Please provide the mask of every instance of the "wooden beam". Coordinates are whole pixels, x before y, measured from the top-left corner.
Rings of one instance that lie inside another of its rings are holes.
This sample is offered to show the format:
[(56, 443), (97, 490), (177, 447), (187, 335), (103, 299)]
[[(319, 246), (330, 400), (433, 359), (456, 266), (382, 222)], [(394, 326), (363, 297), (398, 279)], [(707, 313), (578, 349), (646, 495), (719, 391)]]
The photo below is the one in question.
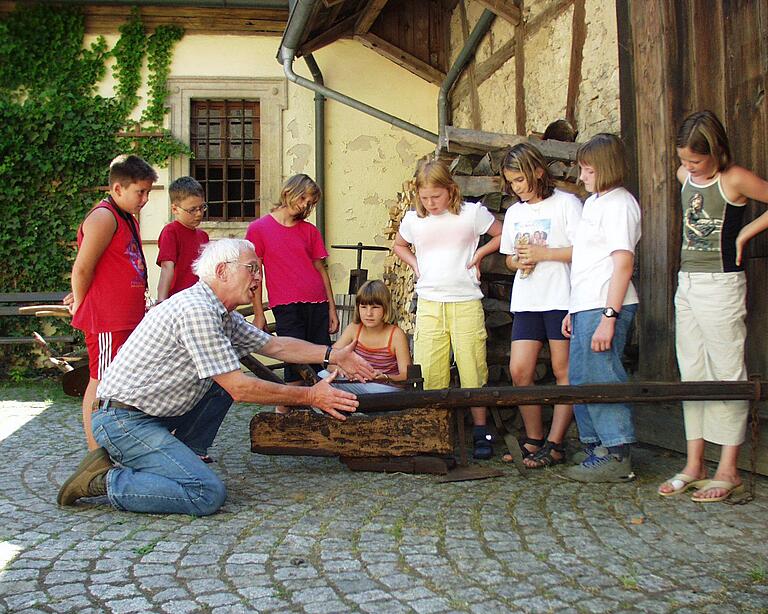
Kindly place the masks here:
[[(486, 60), (478, 64), (476, 68), (476, 78), (478, 87), (515, 55), (516, 42), (514, 38), (504, 44)], [(525, 34), (526, 38), (533, 36), (542, 28), (558, 17), (570, 7), (574, 0), (558, 0), (526, 25)], [(455, 87), (453, 91), (453, 99), (458, 100), (467, 95), (469, 90), (468, 84), (464, 82)]]
[(436, 390), (412, 390), (380, 394), (369, 394), (357, 395), (358, 412), (383, 412), (417, 408), (456, 409), (474, 406), (503, 407), (537, 404), (547, 405), (560, 404), (607, 403), (667, 403), (688, 400), (753, 400), (763, 401), (768, 399), (768, 381), (707, 381), (685, 382), (639, 382), (578, 385), (554, 385), (471, 388), (455, 388)]
[(368, 32), (389, 0), (370, 0), (363, 9), (355, 26), (355, 34), (364, 34)]
[(351, 35), (358, 15), (359, 14), (355, 13), (340, 21), (334, 26), (324, 31), (319, 35), (312, 39), (306, 41), (299, 49), (297, 53), (297, 58), (314, 52), (321, 48), (330, 44), (341, 38)]
[(370, 32), (363, 35), (359, 35), (353, 36), (356, 40), (416, 75), (438, 86), (442, 83), (446, 75), (438, 69), (395, 46), (391, 43)]
[(677, 375), (674, 335), (659, 333), (668, 330), (675, 318), (674, 298), (679, 257), (681, 226), (679, 187), (674, 174), (677, 162), (674, 144), (676, 131), (674, 115), (679, 74), (675, 6), (665, 0), (629, 1), (635, 94), (639, 197), (644, 234), (636, 261), (641, 277), (638, 288), (642, 310), (637, 323), (640, 349), (639, 372), (644, 379), (673, 380)]
[(572, 126), (576, 127), (575, 111), (579, 93), (582, 75), (583, 50), (586, 38), (586, 19), (585, 0), (575, 0), (572, 19), (572, 29), (568, 85), (566, 107), (566, 119)]
[[(469, 92), (471, 125), (472, 129), (477, 130), (481, 130), (481, 119), (479, 97), (476, 80), (475, 69), (476, 63), (474, 53), (467, 67), (467, 78), (470, 88)], [(460, 15), (462, 38), (462, 43), (465, 44), (469, 36), (469, 26), (467, 16), (465, 0), (461, 0), (458, 6)]]
[(527, 125), (525, 95), (525, 24), (521, 22), (515, 28), (515, 107), (516, 131), (520, 134), (527, 134)]
[[(160, 25), (177, 25), (184, 28), (187, 34), (225, 34), (278, 36), (284, 31), (288, 15), (288, 9), (221, 7), (141, 6), (139, 10), (144, 27), (150, 32)], [(115, 33), (130, 18), (132, 7), (127, 5), (87, 5), (79, 7), (85, 19), (85, 30), (87, 34), (102, 34)], [(0, 2), (0, 15), (9, 14), (17, 3), (4, 0)]]
[(522, 20), (522, 13), (520, 8), (511, 0), (476, 0), (478, 4), (489, 10), (498, 16), (501, 17), (513, 25), (516, 26), (520, 24)]
[(536, 146), (546, 158), (568, 161), (575, 161), (579, 143), (574, 143), (551, 140), (543, 140), (516, 135), (469, 130), (452, 126), (446, 126), (446, 137), (449, 150), (454, 151), (454, 144), (478, 151), (487, 151), (505, 148), (523, 142), (528, 142)]

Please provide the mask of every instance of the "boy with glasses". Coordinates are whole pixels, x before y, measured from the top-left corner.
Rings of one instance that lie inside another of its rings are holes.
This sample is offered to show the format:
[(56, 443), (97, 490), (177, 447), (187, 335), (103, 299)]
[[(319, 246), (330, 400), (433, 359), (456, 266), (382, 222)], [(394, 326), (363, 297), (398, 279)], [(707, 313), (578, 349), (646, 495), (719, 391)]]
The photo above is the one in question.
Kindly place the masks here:
[(169, 187), (169, 194), (172, 210), (175, 220), (165, 226), (159, 235), (157, 264), (162, 268), (157, 290), (157, 303), (161, 302), (174, 294), (190, 287), (199, 280), (192, 270), (192, 264), (199, 255), (203, 246), (210, 241), (206, 232), (198, 228), (208, 207), (204, 202), (204, 193), (201, 184), (191, 176), (184, 176), (173, 181)]

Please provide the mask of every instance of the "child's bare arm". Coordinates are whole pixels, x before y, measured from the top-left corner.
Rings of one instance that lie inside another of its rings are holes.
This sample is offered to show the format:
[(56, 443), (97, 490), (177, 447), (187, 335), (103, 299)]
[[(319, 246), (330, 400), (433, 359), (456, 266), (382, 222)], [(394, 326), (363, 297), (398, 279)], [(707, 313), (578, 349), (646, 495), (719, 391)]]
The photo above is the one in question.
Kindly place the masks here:
[(333, 345), (334, 348), (340, 348), (344, 347), (353, 341), (355, 337), (356, 329), (358, 325), (353, 323), (348, 324), (344, 330), (337, 340)]
[[(612, 307), (617, 313), (621, 310), (632, 275), (634, 262), (634, 254), (626, 250), (618, 250), (611, 253), (611, 257), (613, 261), (614, 270), (609, 283), (607, 299), (605, 307)], [(610, 349), (615, 330), (616, 318), (608, 318), (603, 316), (591, 340), (591, 349), (596, 352), (606, 351)]]
[(407, 337), (403, 331), (397, 326), (392, 339), (393, 348), (397, 359), (399, 374), (388, 377), (393, 381), (405, 381), (407, 377), (408, 366), (412, 363)]
[(333, 334), (339, 331), (339, 321), (332, 287), (324, 259), (313, 260), (313, 265), (320, 274), (325, 288), (329, 307), (329, 334)]
[(104, 208), (99, 208), (88, 215), (82, 226), (83, 238), (74, 263), (71, 278), (73, 301), (70, 312), (74, 315), (79, 308), (91, 285), (97, 264), (112, 239), (117, 228), (117, 221), (111, 212)]
[(157, 302), (167, 299), (169, 295), (174, 274), (175, 264), (173, 261), (161, 261), (160, 265), (161, 271), (157, 291)]
[[(768, 203), (768, 181), (741, 167), (733, 167), (723, 174), (723, 187), (729, 197), (735, 193), (739, 198), (734, 200), (745, 198)], [(768, 228), (768, 212), (766, 212), (742, 228), (736, 240), (736, 265), (741, 264), (744, 249), (750, 240)]]
[(515, 247), (519, 260), (525, 263), (535, 264), (542, 261), (549, 261), (570, 262), (572, 257), (572, 246), (555, 248), (538, 245), (526, 244)]
[(412, 268), (416, 277), (419, 278), (419, 271), (416, 257), (411, 249), (410, 244), (397, 232), (393, 250), (400, 259)]
[(485, 234), (491, 235), (492, 239), (482, 246), (478, 248), (470, 262), (467, 266), (468, 270), (474, 267), (478, 267), (478, 277), (479, 275), (479, 267), (484, 257), (499, 250), (501, 240), (502, 224), (496, 219)]

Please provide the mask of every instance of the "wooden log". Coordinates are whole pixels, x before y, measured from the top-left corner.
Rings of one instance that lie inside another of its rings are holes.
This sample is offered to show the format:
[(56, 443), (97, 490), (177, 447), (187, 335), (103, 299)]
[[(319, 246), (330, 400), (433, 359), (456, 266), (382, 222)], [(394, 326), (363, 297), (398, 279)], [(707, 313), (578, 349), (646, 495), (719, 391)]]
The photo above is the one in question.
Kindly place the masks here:
[(665, 402), (689, 400), (721, 400), (768, 399), (768, 381), (759, 381), (754, 383), (749, 381), (731, 382), (710, 381), (698, 382), (636, 382), (617, 384), (594, 384), (578, 386), (543, 386), (474, 388), (395, 392), (382, 395), (370, 394), (358, 396), (359, 406), (358, 411), (393, 411), (405, 408), (461, 408), (475, 406), (508, 406), (538, 404), (609, 403), (634, 403)]
[(500, 192), (501, 186), (500, 177), (496, 176), (490, 177), (460, 176), (455, 176), (454, 180), (459, 187), (463, 196), (470, 196), (479, 197), (489, 193)]
[(455, 144), (470, 148), (480, 152), (506, 148), (524, 142), (529, 142), (540, 150), (546, 158), (572, 161), (576, 161), (576, 152), (581, 144), (552, 140), (539, 140), (517, 135), (470, 130), (446, 125), (446, 137), (448, 149), (452, 151), (452, 145)]
[(379, 415), (351, 414), (346, 421), (340, 421), (308, 411), (293, 411), (284, 415), (263, 412), (255, 415), (250, 422), (251, 451), (268, 454), (302, 454), (332, 456), (337, 455), (352, 458), (391, 456), (395, 457), (421, 455), (451, 455), (454, 451), (451, 411), (447, 410), (414, 409)]
[(483, 196), (482, 203), (489, 211), (494, 212), (501, 212), (504, 196), (501, 192), (495, 192), (493, 193), (489, 193)]
[(472, 175), (474, 166), (472, 160), (467, 156), (463, 155), (459, 155), (450, 163), (449, 168), (451, 174), (455, 176), (460, 175)]

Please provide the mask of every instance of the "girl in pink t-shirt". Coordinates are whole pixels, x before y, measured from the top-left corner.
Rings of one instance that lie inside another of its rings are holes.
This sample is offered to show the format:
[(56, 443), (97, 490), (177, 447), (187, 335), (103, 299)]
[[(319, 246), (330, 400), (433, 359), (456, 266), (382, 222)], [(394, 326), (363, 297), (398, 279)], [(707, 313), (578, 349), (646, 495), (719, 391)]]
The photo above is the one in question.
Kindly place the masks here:
[[(262, 261), (270, 305), (275, 319), (277, 334), (306, 340), (317, 344), (330, 345), (330, 335), (338, 331), (339, 324), (332, 287), (324, 262), (328, 255), (317, 227), (306, 221), (321, 196), (321, 188), (306, 174), (297, 174), (288, 179), (281, 190), (280, 201), (269, 214), (252, 222), (247, 229), (246, 239), (252, 242), (257, 255)], [(266, 329), (266, 323), (261, 292), (254, 296), (254, 325)], [(292, 367), (285, 367), (285, 382), (300, 384), (300, 375)]]

